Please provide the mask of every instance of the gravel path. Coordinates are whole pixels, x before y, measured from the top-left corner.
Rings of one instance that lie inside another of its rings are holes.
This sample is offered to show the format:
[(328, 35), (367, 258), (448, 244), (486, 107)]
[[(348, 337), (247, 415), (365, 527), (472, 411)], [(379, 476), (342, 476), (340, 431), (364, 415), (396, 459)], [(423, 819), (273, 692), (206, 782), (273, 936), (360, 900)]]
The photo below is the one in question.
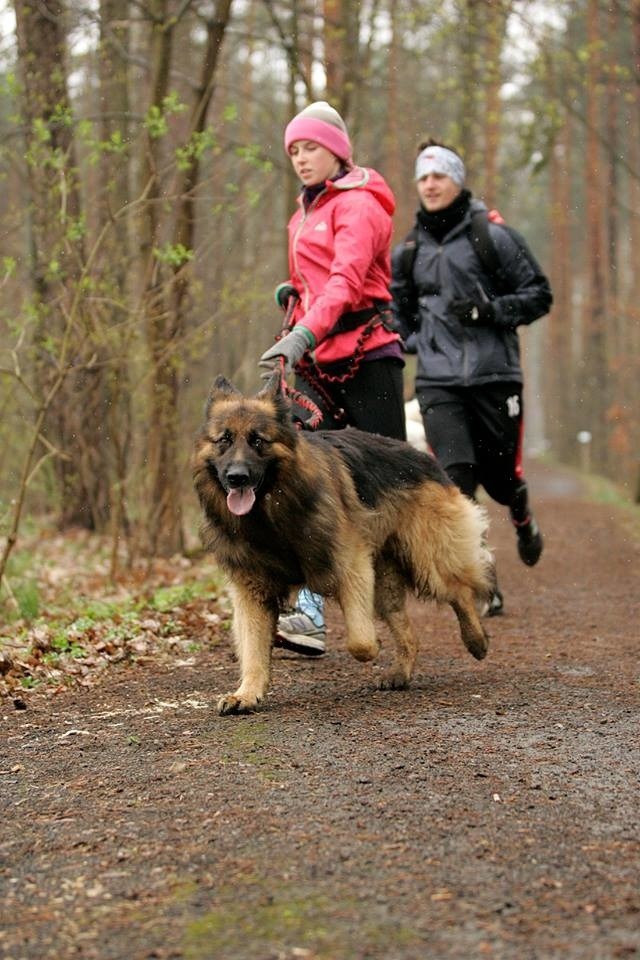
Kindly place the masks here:
[(237, 669), (225, 641), (170, 666), (153, 663), (112, 669), (98, 686), (51, 696), (32, 694), (24, 711), (3, 708), (0, 783), (3, 825), (0, 841), (0, 956), (6, 960), (146, 960), (153, 957), (192, 960), (507, 960), (604, 960), (640, 957), (639, 730), (640, 534), (629, 510), (587, 502), (572, 475), (536, 465), (530, 472), (537, 514), (546, 537), (545, 555), (532, 571), (519, 564), (512, 529), (492, 506), (492, 529), (507, 612), (489, 623), (493, 641), (487, 660), (477, 664), (462, 648), (451, 611), (412, 603), (413, 620), (423, 639), (414, 686), (407, 692), (375, 692), (376, 666), (355, 664), (345, 653), (339, 613), (331, 611), (328, 655), (313, 662), (276, 652), (272, 692), (261, 714), (220, 720), (212, 710), (216, 694), (232, 686)]

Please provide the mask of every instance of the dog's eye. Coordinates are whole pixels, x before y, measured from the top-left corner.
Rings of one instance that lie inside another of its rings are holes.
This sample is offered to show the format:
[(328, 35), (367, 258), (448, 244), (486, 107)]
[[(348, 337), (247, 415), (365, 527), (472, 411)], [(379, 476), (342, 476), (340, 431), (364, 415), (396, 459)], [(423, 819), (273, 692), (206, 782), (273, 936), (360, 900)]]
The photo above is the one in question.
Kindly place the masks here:
[(248, 438), (249, 443), (255, 450), (260, 451), (264, 449), (268, 442), (265, 438), (257, 434), (250, 434)]
[(229, 430), (225, 430), (220, 436), (211, 438), (213, 443), (219, 447), (225, 447), (230, 445), (233, 441), (233, 436)]

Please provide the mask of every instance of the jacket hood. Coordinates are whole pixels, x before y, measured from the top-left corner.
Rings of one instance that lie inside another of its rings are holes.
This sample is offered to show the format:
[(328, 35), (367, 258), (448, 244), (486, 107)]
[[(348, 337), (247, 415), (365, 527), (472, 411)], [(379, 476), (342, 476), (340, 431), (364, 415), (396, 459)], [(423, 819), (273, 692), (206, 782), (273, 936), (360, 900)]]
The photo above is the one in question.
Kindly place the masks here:
[(329, 191), (340, 190), (365, 189), (372, 195), (389, 215), (393, 215), (396, 205), (392, 191), (381, 174), (370, 168), (365, 168), (356, 166), (343, 177), (336, 181), (327, 181), (327, 187)]

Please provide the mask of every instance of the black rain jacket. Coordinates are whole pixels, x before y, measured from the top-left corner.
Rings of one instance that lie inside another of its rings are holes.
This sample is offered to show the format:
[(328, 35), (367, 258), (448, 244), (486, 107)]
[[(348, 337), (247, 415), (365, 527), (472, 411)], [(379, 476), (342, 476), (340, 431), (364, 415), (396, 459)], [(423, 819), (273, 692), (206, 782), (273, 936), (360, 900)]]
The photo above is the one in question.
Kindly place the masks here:
[[(531, 323), (548, 312), (553, 300), (548, 280), (521, 238), (517, 240), (501, 224), (489, 223), (489, 230), (502, 268), (503, 284), (489, 275), (473, 248), (469, 230), (472, 210), (487, 209), (481, 201), (472, 199), (464, 217), (438, 243), (417, 219), (417, 243), (412, 275), (404, 276), (404, 244), (397, 245), (392, 252), (392, 308), (397, 328), (409, 352), (418, 352), (416, 390), (423, 386), (473, 386), (502, 381), (523, 382), (517, 327)], [(495, 312), (495, 322), (488, 326), (466, 327), (448, 313), (447, 308), (452, 299), (468, 299), (477, 302), (492, 300)]]

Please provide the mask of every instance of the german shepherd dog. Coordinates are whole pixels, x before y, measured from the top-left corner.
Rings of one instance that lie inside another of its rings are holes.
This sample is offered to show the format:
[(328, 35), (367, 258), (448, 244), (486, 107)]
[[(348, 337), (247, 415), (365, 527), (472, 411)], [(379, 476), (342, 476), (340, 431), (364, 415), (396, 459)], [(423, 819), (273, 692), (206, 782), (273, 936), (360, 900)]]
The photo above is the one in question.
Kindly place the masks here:
[(300, 432), (293, 422), (289, 401), (282, 392), (280, 372), (276, 372), (256, 396), (245, 398), (225, 377), (216, 378), (206, 405), (205, 422), (197, 435), (192, 460), (193, 479), (203, 511), (202, 539), (228, 577), (233, 605), (233, 626), (241, 676), (239, 689), (219, 697), (218, 712), (222, 715), (253, 711), (264, 698), (269, 684), (272, 643), (279, 613), (302, 585), (337, 601), (344, 615), (348, 650), (357, 661), (372, 661), (380, 651), (373, 621), (376, 615), (387, 624), (395, 645), (395, 659), (380, 681), (381, 689), (406, 688), (411, 680), (418, 648), (405, 608), (408, 589), (420, 597), (450, 604), (457, 616), (463, 642), (474, 658), (483, 659), (489, 642), (476, 608), (489, 597), (494, 581), (494, 561), (486, 545), (486, 518), (483, 510), (454, 487), (432, 457), (402, 442), (348, 428), (337, 431)]

